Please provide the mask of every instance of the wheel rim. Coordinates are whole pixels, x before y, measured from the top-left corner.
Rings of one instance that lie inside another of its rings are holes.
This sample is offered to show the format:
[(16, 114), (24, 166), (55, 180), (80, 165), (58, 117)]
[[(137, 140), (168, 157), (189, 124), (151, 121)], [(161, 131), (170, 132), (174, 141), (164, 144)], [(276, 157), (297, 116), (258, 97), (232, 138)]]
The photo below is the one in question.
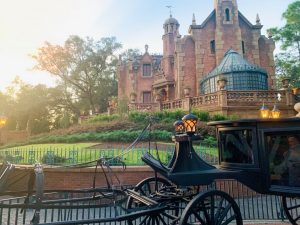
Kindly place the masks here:
[(295, 225), (299, 225), (300, 223), (300, 198), (291, 198), (284, 196), (282, 198), (282, 203), (284, 211), (286, 215), (286, 216), (291, 223), (291, 224)]
[[(155, 178), (156, 177), (151, 177), (144, 180), (135, 186), (134, 190), (140, 193), (141, 195), (146, 196), (151, 198), (155, 198), (156, 193), (157, 193), (161, 190), (165, 189), (166, 187), (171, 186), (170, 182), (164, 179), (159, 177)], [(154, 213), (150, 215), (143, 216), (139, 218), (132, 220), (128, 220), (128, 225), (134, 225), (132, 224), (139, 225), (158, 225), (162, 224), (165, 225), (169, 224), (164, 220), (169, 219), (173, 219), (171, 215), (167, 212), (164, 212), (160, 213)], [(139, 202), (136, 202), (133, 198), (129, 197), (127, 203), (126, 208), (128, 209), (132, 209), (141, 207), (146, 206)]]
[(179, 224), (182, 225), (222, 225), (233, 224), (242, 225), (242, 219), (241, 214), (239, 208), (231, 196), (221, 191), (208, 191), (195, 196), (193, 200), (188, 204), (186, 208), (183, 212)]

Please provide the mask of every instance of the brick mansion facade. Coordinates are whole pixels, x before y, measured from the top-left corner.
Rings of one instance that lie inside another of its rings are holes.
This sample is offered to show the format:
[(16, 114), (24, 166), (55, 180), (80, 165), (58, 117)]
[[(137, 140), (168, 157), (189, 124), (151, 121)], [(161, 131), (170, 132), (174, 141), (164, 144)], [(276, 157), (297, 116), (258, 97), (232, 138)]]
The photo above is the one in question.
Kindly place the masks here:
[(120, 59), (118, 67), (118, 99), (124, 98), (128, 99), (130, 109), (139, 109), (156, 110), (181, 108), (185, 109), (193, 107), (216, 113), (244, 115), (246, 109), (250, 117), (256, 115), (258, 109), (262, 102), (270, 103), (270, 107), (276, 100), (276, 96), (280, 95), (284, 98), (279, 104), (285, 114), (290, 115), (294, 113), (291, 107), (293, 103), (293, 97), (289, 90), (275, 91), (275, 72), (273, 52), (275, 48), (275, 44), (271, 37), (267, 37), (261, 34), (262, 27), (258, 15), (254, 25), (238, 10), (237, 0), (214, 0), (214, 9), (210, 14), (201, 24), (197, 23), (194, 14), (187, 35), (181, 36), (179, 30), (180, 24), (172, 15), (163, 23), (163, 55), (150, 55), (146, 45), (144, 54), (127, 61)]

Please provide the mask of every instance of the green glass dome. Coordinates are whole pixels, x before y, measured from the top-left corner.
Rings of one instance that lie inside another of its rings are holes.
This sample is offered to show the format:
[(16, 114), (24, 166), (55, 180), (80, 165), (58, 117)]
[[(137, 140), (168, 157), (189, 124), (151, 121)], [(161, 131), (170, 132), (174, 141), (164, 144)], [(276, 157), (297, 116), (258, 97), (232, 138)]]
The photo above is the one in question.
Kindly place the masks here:
[(220, 64), (205, 77), (200, 83), (200, 89), (202, 94), (206, 94), (211, 93), (218, 91), (217, 81), (221, 78), (226, 78), (227, 82), (225, 88), (227, 90), (268, 90), (268, 76), (266, 71), (258, 66), (250, 63), (242, 57), (242, 56), (232, 49), (229, 49), (226, 53), (223, 59)]

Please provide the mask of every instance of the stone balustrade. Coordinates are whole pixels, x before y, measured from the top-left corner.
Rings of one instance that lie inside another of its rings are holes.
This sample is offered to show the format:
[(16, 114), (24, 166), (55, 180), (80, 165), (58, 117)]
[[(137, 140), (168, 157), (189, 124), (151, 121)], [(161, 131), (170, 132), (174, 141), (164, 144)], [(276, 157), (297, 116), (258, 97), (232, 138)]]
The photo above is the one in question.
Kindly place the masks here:
[[(148, 111), (171, 110), (181, 109), (187, 111), (191, 108), (200, 109), (198, 110), (208, 111), (212, 113), (221, 113), (227, 115), (236, 115), (249, 118), (256, 117), (257, 112), (262, 104), (264, 103), (270, 107), (273, 107), (275, 103), (283, 113), (284, 116), (294, 116), (295, 112), (294, 113), (293, 107), (295, 103), (295, 97), (291, 90), (282, 90), (276, 91), (272, 90), (264, 91), (234, 91), (220, 90), (220, 91), (213, 93), (198, 96), (194, 97), (187, 97), (180, 99), (170, 101), (166, 101), (158, 103), (146, 104), (138, 103), (130, 104), (129, 110)], [(279, 101), (278, 96), (281, 96)], [(246, 112), (248, 114), (245, 116)]]
[(178, 99), (180, 100), (176, 100), (164, 102), (161, 103), (161, 108), (164, 110), (175, 109), (179, 109), (183, 107), (183, 103), (181, 102), (184, 100)]

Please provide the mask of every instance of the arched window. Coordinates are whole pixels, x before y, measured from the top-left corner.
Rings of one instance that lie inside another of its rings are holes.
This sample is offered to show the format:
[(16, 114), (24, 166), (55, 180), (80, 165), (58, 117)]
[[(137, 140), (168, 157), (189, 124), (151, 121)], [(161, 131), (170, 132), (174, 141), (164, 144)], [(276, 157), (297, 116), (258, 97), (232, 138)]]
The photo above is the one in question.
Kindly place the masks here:
[(215, 40), (211, 40), (213, 41), (210, 41), (210, 50), (211, 54), (215, 54)]
[(225, 11), (225, 17), (226, 21), (230, 21), (230, 12), (229, 8), (226, 8)]
[(242, 53), (245, 54), (245, 44), (243, 40), (241, 44), (242, 44)]

